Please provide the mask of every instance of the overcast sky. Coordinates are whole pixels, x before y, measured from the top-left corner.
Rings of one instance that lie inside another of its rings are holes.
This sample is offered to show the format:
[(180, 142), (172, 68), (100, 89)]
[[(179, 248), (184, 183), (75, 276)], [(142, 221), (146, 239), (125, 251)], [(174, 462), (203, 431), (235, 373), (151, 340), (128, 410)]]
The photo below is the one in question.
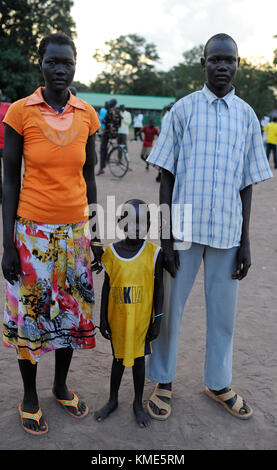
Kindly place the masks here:
[(277, 48), (277, 40), (272, 37), (277, 34), (277, 0), (101, 0), (75, 0), (71, 13), (76, 23), (78, 36), (75, 42), (77, 47), (77, 65), (75, 79), (87, 83), (94, 78), (101, 71), (102, 65), (96, 63), (92, 58), (96, 48), (103, 49), (105, 41), (116, 38), (120, 35), (136, 33), (144, 37), (147, 41), (156, 44), (161, 60), (157, 67), (161, 70), (167, 70), (181, 61), (183, 52), (206, 42), (208, 38), (217, 33), (223, 32), (232, 36), (237, 42), (240, 56), (256, 60), (262, 57), (271, 62), (273, 57), (273, 50)]

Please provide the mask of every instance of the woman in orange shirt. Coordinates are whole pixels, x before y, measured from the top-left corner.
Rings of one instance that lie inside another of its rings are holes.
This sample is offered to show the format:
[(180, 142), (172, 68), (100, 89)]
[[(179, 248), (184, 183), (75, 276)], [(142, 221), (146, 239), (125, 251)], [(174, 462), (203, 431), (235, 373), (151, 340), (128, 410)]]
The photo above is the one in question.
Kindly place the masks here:
[[(2, 269), (6, 282), (6, 299), (4, 315), (3, 337), (4, 345), (16, 349), (24, 387), (24, 397), (19, 409), (24, 430), (34, 435), (45, 434), (49, 429), (41, 411), (36, 389), (36, 378), (37, 364), (44, 353), (55, 349), (55, 372), (53, 392), (55, 398), (73, 417), (82, 418), (88, 413), (88, 406), (67, 389), (66, 381), (73, 350), (79, 348), (93, 348), (95, 344), (95, 331), (92, 308), (94, 297), (91, 270), (99, 272), (102, 252), (102, 245), (98, 239), (90, 240), (88, 223), (90, 206), (96, 203), (96, 187), (94, 175), (95, 148), (93, 135), (100, 126), (95, 110), (89, 105), (71, 94), (68, 88), (72, 81), (75, 72), (76, 52), (75, 46), (69, 37), (59, 33), (46, 36), (41, 42), (39, 48), (39, 61), (46, 87), (40, 87), (31, 95), (12, 104), (4, 120), (5, 127), (3, 206), (3, 250)], [(24, 174), (21, 188), (22, 154), (24, 159)], [(90, 245), (95, 256), (91, 269)]]

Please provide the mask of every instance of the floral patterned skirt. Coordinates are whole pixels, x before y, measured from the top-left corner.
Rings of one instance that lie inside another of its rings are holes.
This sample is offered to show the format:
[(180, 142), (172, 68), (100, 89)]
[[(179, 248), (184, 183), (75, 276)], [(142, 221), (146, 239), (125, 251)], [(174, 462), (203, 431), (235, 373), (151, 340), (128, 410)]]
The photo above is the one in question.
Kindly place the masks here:
[(6, 299), (4, 311), (3, 342), (5, 346), (16, 348), (19, 359), (26, 359), (34, 363), (38, 362), (42, 354), (55, 349), (68, 347), (75, 348), (95, 348), (95, 327), (93, 321), (93, 311), (94, 295), (91, 268), (89, 231), (87, 222), (82, 222), (69, 225), (58, 225), (38, 223), (18, 217), (16, 221), (15, 239), (21, 265), (21, 274), (19, 280), (12, 285), (6, 281)]

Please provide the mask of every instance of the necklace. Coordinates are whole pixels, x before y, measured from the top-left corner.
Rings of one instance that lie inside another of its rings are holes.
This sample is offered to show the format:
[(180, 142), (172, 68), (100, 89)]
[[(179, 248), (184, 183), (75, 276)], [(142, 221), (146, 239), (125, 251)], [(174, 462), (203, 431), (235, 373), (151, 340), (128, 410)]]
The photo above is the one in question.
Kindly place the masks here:
[(58, 114), (61, 114), (63, 111), (65, 107), (65, 106), (62, 107), (58, 109), (54, 108), (52, 105), (48, 105)]

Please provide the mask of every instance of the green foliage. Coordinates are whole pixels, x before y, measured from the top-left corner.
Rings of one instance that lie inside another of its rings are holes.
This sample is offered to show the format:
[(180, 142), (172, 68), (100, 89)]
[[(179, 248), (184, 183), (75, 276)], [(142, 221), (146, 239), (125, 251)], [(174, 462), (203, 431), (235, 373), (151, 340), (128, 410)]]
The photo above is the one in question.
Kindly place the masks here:
[[(204, 45), (200, 45), (184, 52), (182, 61), (166, 72), (157, 70), (159, 55), (155, 44), (149, 43), (142, 37), (137, 34), (128, 34), (106, 42), (104, 50), (96, 50), (94, 56), (96, 60), (104, 65), (104, 69), (89, 86), (77, 81), (72, 84), (80, 91), (89, 91), (107, 93), (114, 93), (159, 96), (173, 96), (178, 99), (194, 91), (201, 89), (205, 81), (205, 77), (201, 66), (200, 59), (203, 54)], [(73, 0), (1, 0), (0, 18), (1, 22), (0, 31), (0, 48), (1, 52), (0, 71), (0, 86), (6, 99), (13, 101), (29, 94), (43, 82), (39, 70), (37, 58), (37, 50), (40, 39), (45, 35), (51, 32), (61, 31), (74, 38), (75, 32), (75, 24), (70, 15), (70, 10), (73, 4)], [(271, 112), (276, 106), (277, 74), (277, 48), (273, 64), (255, 66), (246, 60), (242, 60), (234, 84), (238, 95), (253, 107), (259, 118)]]
[(172, 68), (168, 73), (168, 78), (171, 83), (175, 91), (173, 96), (174, 96), (178, 99), (190, 93), (198, 90), (202, 88), (205, 82), (205, 78), (200, 61), (200, 59), (203, 55), (204, 46), (200, 45), (195, 47), (190, 50), (183, 53), (183, 61), (177, 65)]
[(42, 83), (42, 78), (39, 70), (37, 58), (37, 49), (41, 38), (47, 34), (55, 32), (63, 32), (74, 38), (75, 24), (70, 15), (70, 10), (73, 4), (73, 0), (1, 0), (0, 17), (0, 48), (1, 52), (0, 71), (0, 86), (6, 99), (12, 101), (26, 96)]
[(116, 39), (105, 42), (106, 50), (101, 51), (97, 49), (93, 57), (100, 63), (104, 63), (104, 70), (97, 78), (91, 87), (94, 92), (122, 93), (125, 94), (147, 94), (144, 92), (148, 91), (147, 83), (144, 83), (145, 80), (150, 80), (151, 85), (157, 79), (154, 69), (155, 64), (159, 59), (155, 44), (147, 43), (144, 38), (136, 34), (130, 34), (126, 36), (120, 36)]
[[(274, 53), (274, 57), (273, 62), (274, 65), (277, 65), (277, 49), (275, 49), (273, 53)], [(277, 35), (273, 36), (273, 37), (277, 39)]]
[[(174, 96), (177, 100), (186, 95), (203, 87), (205, 79), (200, 60), (203, 55), (204, 45), (199, 45), (183, 53), (183, 60), (166, 72), (159, 71), (154, 67), (159, 58), (154, 44), (147, 45), (144, 39), (136, 35), (128, 35), (106, 42), (106, 51), (96, 51), (94, 57), (105, 65), (105, 69), (90, 85), (90, 89), (95, 92), (163, 96)], [(255, 66), (243, 58), (234, 84), (238, 95), (253, 107), (259, 118), (271, 112), (276, 106), (277, 72), (274, 64), (261, 65)], [(275, 55), (275, 62), (277, 65), (277, 49)], [(145, 51), (149, 52), (148, 56)]]
[(234, 84), (236, 90), (236, 94), (248, 103), (253, 108), (260, 119), (265, 115), (270, 114), (276, 105), (276, 99), (274, 89), (276, 92), (277, 78), (276, 68), (275, 68), (269, 64), (256, 67), (245, 59), (242, 59), (240, 65)]

